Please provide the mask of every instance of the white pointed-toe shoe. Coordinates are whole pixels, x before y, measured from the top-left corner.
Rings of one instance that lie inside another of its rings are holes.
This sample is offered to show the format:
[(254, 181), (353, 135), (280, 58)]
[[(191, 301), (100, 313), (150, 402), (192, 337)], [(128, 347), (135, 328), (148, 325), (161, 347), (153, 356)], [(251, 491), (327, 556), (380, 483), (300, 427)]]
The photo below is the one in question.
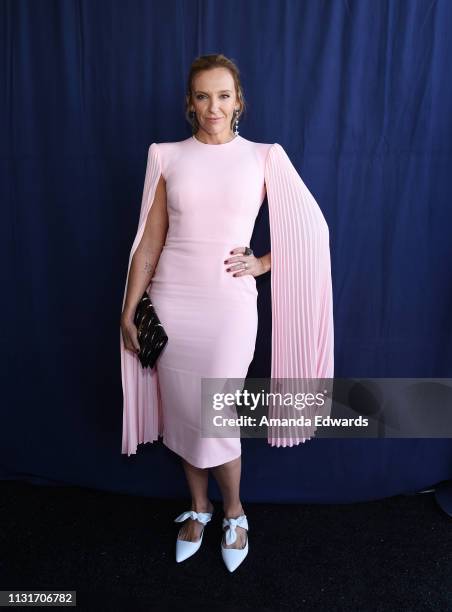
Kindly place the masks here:
[(204, 525), (199, 539), (194, 542), (177, 538), (176, 545), (176, 561), (181, 562), (194, 554), (200, 548), (203, 538), (205, 526), (211, 519), (213, 513), (205, 512), (196, 512), (192, 510), (184, 512), (175, 518), (175, 522), (182, 522), (189, 518), (197, 520)]
[[(221, 544), (221, 551), (223, 560), (227, 568), (231, 572), (233, 571), (238, 567), (248, 554), (248, 532), (246, 535), (246, 543), (244, 547), (240, 549), (223, 547), (223, 538)], [(236, 526), (244, 528), (248, 531), (249, 528), (247, 518), (245, 514), (244, 514), (234, 518), (223, 518), (223, 529), (227, 526), (228, 528), (225, 534), (225, 541), (227, 545), (234, 543), (237, 539)]]

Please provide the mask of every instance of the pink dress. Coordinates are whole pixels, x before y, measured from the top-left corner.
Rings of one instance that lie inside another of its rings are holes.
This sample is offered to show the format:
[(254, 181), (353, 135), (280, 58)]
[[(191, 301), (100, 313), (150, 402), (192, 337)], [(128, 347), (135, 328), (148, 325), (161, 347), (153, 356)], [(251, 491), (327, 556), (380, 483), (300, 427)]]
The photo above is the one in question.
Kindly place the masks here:
[[(267, 192), (269, 204), (272, 247), (272, 376), (333, 376), (332, 290), (327, 226), (319, 207), (279, 145), (254, 142), (239, 136), (222, 145), (205, 144), (192, 136), (179, 142), (153, 143), (150, 147), (138, 231), (130, 253), (129, 264), (141, 239), (160, 173), (166, 181), (169, 226), (166, 241), (149, 287), (149, 294), (169, 339), (153, 370), (143, 370), (136, 355), (125, 350), (120, 333), (124, 408), (122, 453), (135, 453), (137, 444), (156, 440), (160, 434), (166, 446), (193, 465), (201, 468), (212, 467), (232, 460), (241, 454), (240, 430), (230, 437), (206, 437), (201, 434), (201, 378), (232, 378), (244, 381), (254, 354), (258, 321), (256, 279), (249, 274), (235, 278), (224, 263), (233, 248), (249, 246), (257, 214)], [(272, 445), (293, 446), (310, 438), (315, 428), (298, 430), (284, 430), (284, 438), (268, 438)], [(284, 262), (291, 252), (291, 266)]]
[(205, 144), (193, 137), (180, 142), (158, 143), (163, 176), (166, 181), (169, 226), (166, 241), (151, 283), (150, 297), (169, 338), (169, 342), (156, 363), (162, 400), (163, 422), (163, 444), (197, 467), (215, 466), (237, 458), (241, 453), (240, 437), (202, 437), (200, 427), (201, 377), (217, 378), (230, 377), (244, 379), (254, 355), (258, 319), (256, 280), (250, 275), (235, 277), (226, 272), (225, 260), (234, 247), (249, 246), (256, 217), (265, 195), (264, 180), (264, 163), (268, 145), (256, 145), (238, 136), (229, 142), (217, 145)]

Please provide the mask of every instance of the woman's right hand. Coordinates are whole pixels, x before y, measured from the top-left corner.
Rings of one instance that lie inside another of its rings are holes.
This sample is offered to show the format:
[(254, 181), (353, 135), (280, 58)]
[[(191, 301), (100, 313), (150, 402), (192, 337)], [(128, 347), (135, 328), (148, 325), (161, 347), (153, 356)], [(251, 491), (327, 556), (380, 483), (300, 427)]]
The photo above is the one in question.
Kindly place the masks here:
[(136, 326), (133, 321), (133, 317), (122, 312), (121, 319), (121, 328), (124, 345), (126, 349), (131, 351), (136, 354), (138, 354), (140, 350), (138, 339), (138, 331)]

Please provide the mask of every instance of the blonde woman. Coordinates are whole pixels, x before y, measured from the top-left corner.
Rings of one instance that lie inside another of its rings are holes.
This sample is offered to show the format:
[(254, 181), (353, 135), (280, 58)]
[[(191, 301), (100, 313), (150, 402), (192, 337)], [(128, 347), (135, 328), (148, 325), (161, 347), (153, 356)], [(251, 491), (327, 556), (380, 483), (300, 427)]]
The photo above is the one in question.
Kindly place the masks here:
[[(332, 301), (328, 227), (320, 209), (280, 145), (254, 142), (238, 134), (238, 122), (246, 106), (236, 63), (220, 54), (198, 57), (191, 66), (187, 81), (186, 115), (192, 126), (192, 136), (177, 142), (152, 143), (149, 152), (138, 230), (131, 250), (121, 318), (121, 355), (124, 402), (122, 453), (136, 453), (137, 444), (163, 439), (163, 443), (181, 458), (191, 496), (191, 508), (174, 519), (183, 523), (176, 539), (176, 561), (184, 561), (201, 547), (205, 525), (211, 520), (214, 507), (207, 495), (209, 469), (217, 481), (223, 497), (223, 529), (220, 552), (228, 570), (233, 572), (248, 554), (248, 520), (240, 499), (241, 437), (203, 437), (200, 426), (201, 378), (245, 378), (254, 354), (258, 322), (256, 277), (272, 270), (272, 376), (333, 377), (333, 340)], [(133, 321), (135, 310), (146, 288), (169, 339), (153, 370), (145, 370), (139, 365), (137, 331)], [(272, 251), (257, 258), (249, 247), (255, 220), (266, 194), (269, 202)], [(310, 437), (291, 432), (286, 438), (268, 436), (271, 446), (300, 444)]]

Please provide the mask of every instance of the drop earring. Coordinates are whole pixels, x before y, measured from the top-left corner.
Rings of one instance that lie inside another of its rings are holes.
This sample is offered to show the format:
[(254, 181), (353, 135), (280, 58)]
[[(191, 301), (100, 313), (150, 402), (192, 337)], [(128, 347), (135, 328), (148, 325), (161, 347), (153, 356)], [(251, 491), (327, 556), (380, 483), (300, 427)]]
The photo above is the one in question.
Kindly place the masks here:
[(236, 115), (235, 122), (235, 130), (234, 132), (235, 136), (239, 135), (238, 128), (238, 116), (239, 110), (235, 110), (235, 117)]

